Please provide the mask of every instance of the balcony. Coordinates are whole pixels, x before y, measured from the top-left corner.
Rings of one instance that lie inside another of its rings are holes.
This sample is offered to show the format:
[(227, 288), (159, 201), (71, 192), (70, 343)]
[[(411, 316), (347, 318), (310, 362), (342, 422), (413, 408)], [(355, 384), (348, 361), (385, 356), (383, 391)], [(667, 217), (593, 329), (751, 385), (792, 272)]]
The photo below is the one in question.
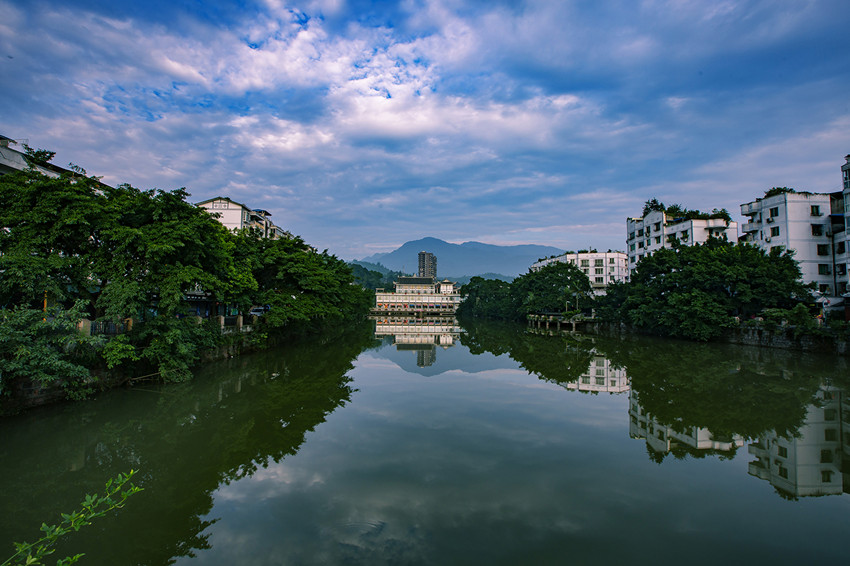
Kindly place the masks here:
[(756, 232), (759, 230), (761, 223), (752, 221), (746, 223), (742, 225), (742, 229), (744, 233), (752, 232)]
[(760, 202), (753, 202), (751, 203), (741, 204), (741, 214), (745, 216), (757, 213), (761, 209)]

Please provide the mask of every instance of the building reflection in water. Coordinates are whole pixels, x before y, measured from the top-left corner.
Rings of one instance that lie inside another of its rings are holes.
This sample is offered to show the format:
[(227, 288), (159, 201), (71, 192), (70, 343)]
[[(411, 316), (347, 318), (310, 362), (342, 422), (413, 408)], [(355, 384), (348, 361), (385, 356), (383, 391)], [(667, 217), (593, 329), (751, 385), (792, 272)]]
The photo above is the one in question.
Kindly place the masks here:
[(720, 453), (734, 454), (736, 450), (745, 445), (745, 440), (739, 435), (735, 434), (727, 436), (713, 434), (708, 428), (693, 426), (686, 426), (681, 430), (676, 430), (667, 424), (659, 422), (650, 414), (644, 411), (639, 402), (639, 393), (631, 390), (629, 400), (629, 433), (631, 438), (645, 440), (648, 448), (661, 459), (668, 453), (683, 451), (687, 452)]
[(757, 442), (750, 444), (748, 451), (756, 459), (748, 464), (748, 474), (770, 482), (781, 495), (792, 498), (846, 493), (850, 487), (850, 474), (841, 473), (845, 457), (850, 464), (850, 432), (844, 432), (843, 416), (850, 408), (850, 401), (840, 389), (823, 384), (818, 392), (816, 403), (808, 406), (804, 425), (800, 427), (797, 435), (791, 438), (784, 437), (772, 431), (761, 436)]
[(398, 351), (415, 351), (417, 356), (417, 366), (422, 367), (431, 366), (436, 360), (436, 353), (438, 345), (444, 349), (454, 346), (462, 330), (454, 317), (435, 316), (431, 317), (375, 317), (375, 336), (380, 339), (390, 337)]
[(607, 358), (595, 352), (586, 373), (577, 380), (566, 384), (567, 389), (584, 392), (617, 394), (629, 392), (630, 388), (629, 380), (625, 369), (615, 367)]

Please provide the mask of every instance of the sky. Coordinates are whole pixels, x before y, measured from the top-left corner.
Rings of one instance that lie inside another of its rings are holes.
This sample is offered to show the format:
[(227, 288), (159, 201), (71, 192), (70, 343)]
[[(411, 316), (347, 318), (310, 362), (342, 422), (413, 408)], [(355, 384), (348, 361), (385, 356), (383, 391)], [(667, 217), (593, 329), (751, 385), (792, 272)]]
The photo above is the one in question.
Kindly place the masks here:
[(638, 216), (648, 198), (702, 210), (725, 207), (739, 220), (741, 206), (775, 185), (822, 193), (841, 189), (840, 167), (850, 149), (850, 19), (846, 0), (725, 0), (521, 1), (403, 0), (399, 1), (169, 0), (0, 0), (0, 134), (55, 153), (55, 165), (79, 165), (109, 184), (127, 183), (142, 189), (187, 189), (194, 203), (219, 195), (272, 212), (274, 223), (344, 259), (362, 258), (428, 235), (455, 243), (471, 240), (502, 245), (535, 243), (566, 249), (625, 249), (625, 217)]

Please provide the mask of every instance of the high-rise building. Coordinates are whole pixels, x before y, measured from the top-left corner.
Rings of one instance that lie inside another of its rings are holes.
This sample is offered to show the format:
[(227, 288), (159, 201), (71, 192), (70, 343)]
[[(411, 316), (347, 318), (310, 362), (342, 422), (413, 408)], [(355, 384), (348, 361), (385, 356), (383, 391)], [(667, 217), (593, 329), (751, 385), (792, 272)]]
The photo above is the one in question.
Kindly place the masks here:
[(437, 259), (435, 255), (429, 252), (421, 251), (418, 255), (418, 277), (431, 277), (436, 279), (437, 275)]

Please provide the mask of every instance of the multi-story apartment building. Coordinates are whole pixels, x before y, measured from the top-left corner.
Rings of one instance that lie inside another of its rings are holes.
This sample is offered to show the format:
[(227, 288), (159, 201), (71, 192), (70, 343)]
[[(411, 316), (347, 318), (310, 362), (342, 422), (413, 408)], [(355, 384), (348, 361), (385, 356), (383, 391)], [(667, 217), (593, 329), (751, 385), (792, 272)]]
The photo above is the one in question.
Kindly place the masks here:
[[(834, 215), (843, 214), (844, 230), (835, 235), (835, 258), (837, 274), (837, 290), (836, 294), (843, 295), (850, 291), (850, 155), (846, 155), (845, 162), (841, 167), (842, 177), (842, 196), (839, 202), (833, 201), (837, 210), (833, 210)], [(850, 309), (845, 300), (845, 316), (850, 321)], [(834, 227), (838, 225), (838, 217), (835, 217)]]
[(772, 189), (763, 197), (741, 205), (741, 213), (749, 219), (743, 226), (744, 235), (741, 240), (755, 244), (766, 250), (777, 248), (794, 252), (794, 259), (799, 262), (803, 283), (814, 282), (818, 291), (829, 296), (846, 292), (847, 261), (836, 261), (847, 256), (847, 244), (843, 236), (844, 224), (844, 204), (841, 193), (818, 193), (798, 192), (788, 189)]
[(606, 288), (612, 283), (627, 281), (629, 273), (626, 253), (615, 251), (602, 252), (590, 251), (588, 252), (569, 252), (562, 255), (541, 260), (531, 265), (530, 270), (537, 271), (548, 265), (556, 262), (571, 263), (577, 266), (587, 275), (596, 294), (604, 294)]
[(252, 209), (227, 197), (218, 197), (197, 203), (197, 206), (206, 209), (212, 214), (217, 214), (219, 222), (232, 231), (249, 228), (257, 229), (262, 237), (274, 239), (285, 237), (292, 237), (290, 233), (275, 225), (271, 219), (271, 213), (262, 209)]
[(421, 251), (418, 255), (418, 277), (431, 277), (436, 279), (437, 275), (437, 259), (435, 255), (429, 252)]
[(627, 250), (629, 271), (633, 271), (640, 260), (660, 249), (672, 247), (673, 242), (677, 241), (683, 245), (692, 245), (706, 242), (711, 237), (724, 238), (734, 242), (738, 237), (738, 227), (737, 223), (719, 215), (715, 217), (698, 218), (675, 217), (662, 210), (650, 210), (641, 218), (627, 218)]

